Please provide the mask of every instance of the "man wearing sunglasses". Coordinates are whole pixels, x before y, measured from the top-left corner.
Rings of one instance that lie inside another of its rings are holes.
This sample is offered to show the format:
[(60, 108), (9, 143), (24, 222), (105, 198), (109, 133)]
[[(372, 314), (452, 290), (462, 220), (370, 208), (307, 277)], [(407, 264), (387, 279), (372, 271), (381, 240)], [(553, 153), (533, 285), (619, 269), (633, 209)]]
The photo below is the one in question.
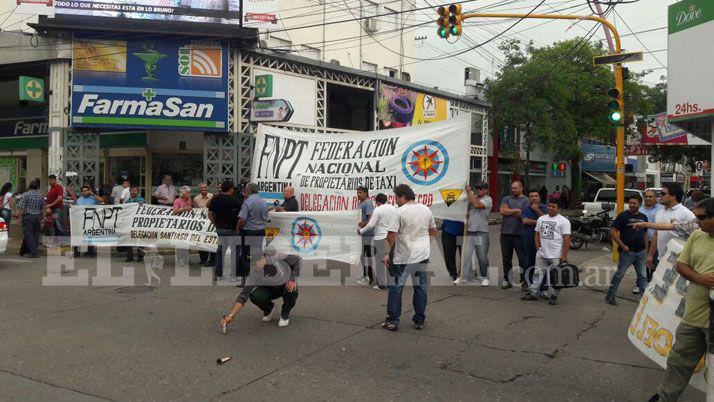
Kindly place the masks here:
[[(661, 201), (665, 208), (656, 213), (655, 218), (655, 222), (656, 226), (649, 223), (634, 223), (632, 226), (636, 229), (647, 228), (658, 229), (654, 235), (652, 241), (657, 244), (656, 250), (661, 257), (666, 253), (667, 242), (672, 239), (678, 237), (683, 237), (676, 231), (672, 230), (675, 223), (684, 223), (694, 221), (695, 217), (692, 212), (681, 204), (684, 194), (682, 187), (676, 183), (664, 183), (661, 195)], [(655, 269), (654, 262), (654, 257), (655, 249), (649, 246), (647, 264)], [(664, 229), (658, 224), (663, 224), (672, 225), (670, 229)]]
[(700, 230), (695, 231), (689, 238), (683, 250), (678, 257), (676, 269), (680, 275), (690, 281), (687, 289), (685, 303), (685, 311), (681, 321), (676, 331), (675, 342), (668, 356), (666, 369), (657, 393), (649, 401), (676, 401), (689, 382), (695, 368), (707, 351), (707, 343), (706, 339), (709, 326), (709, 292), (714, 286), (714, 253), (710, 250), (714, 249), (714, 199), (709, 198), (700, 202), (693, 208)]

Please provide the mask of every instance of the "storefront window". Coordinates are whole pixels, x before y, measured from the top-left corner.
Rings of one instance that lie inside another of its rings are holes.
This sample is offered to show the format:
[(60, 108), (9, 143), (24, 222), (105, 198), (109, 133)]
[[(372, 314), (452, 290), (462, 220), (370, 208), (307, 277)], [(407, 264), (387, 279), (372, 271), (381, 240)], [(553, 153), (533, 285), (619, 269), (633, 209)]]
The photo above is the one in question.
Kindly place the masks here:
[(203, 154), (192, 154), (154, 154), (152, 161), (152, 194), (156, 187), (162, 184), (162, 180), (165, 175), (170, 175), (173, 180), (173, 184), (177, 187), (185, 185), (192, 186), (193, 192), (197, 192), (197, 185), (204, 181), (203, 174)]

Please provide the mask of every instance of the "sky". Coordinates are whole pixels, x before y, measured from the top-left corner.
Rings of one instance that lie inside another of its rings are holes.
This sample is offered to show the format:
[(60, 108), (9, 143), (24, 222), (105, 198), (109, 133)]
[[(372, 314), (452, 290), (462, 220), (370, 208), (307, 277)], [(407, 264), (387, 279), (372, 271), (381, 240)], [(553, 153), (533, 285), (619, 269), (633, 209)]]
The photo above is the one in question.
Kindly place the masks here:
[[(492, 78), (503, 61), (503, 54), (496, 48), (503, 39), (517, 38), (524, 41), (533, 40), (536, 46), (550, 45), (554, 42), (585, 35), (595, 23), (588, 21), (567, 21), (523, 20), (502, 36), (478, 48), (467, 52), (457, 57), (426, 61), (405, 59), (405, 63), (412, 63), (413, 70), (412, 81), (431, 87), (435, 87), (457, 93), (463, 93), (463, 72), (465, 67), (475, 67), (481, 70), (481, 79)], [(643, 80), (646, 84), (653, 85), (661, 81), (659, 77), (666, 75), (667, 55), (667, 6), (676, 2), (676, 0), (624, 0), (631, 2), (617, 5), (607, 18), (615, 25), (622, 37), (622, 47), (624, 51), (652, 51), (645, 54), (644, 61), (627, 64), (632, 72), (649, 71)], [(436, 35), (436, 23), (428, 23), (422, 27), (407, 29), (405, 35), (416, 37), (414, 57), (424, 59), (442, 57), (446, 54), (461, 51), (488, 40), (517, 21), (513, 19), (475, 19), (465, 22), (463, 35), (454, 43), (448, 43)], [(477, 0), (463, 4), (463, 11), (527, 13), (542, 0)], [(15, 6), (15, 0), (0, 0), (0, 29), (32, 31), (25, 23), (35, 20), (32, 16), (22, 15), (12, 12)], [(591, 13), (585, 0), (546, 0), (536, 9), (535, 13), (552, 13), (564, 8), (573, 7), (564, 12), (586, 16)], [(416, 8), (433, 6), (434, 10), (417, 11), (407, 20), (406, 26), (437, 19), (435, 8), (441, 3), (434, 0), (416, 0)], [(603, 29), (598, 27), (591, 41), (605, 40)], [(658, 29), (633, 35), (630, 33), (651, 30)]]
[[(468, 64), (481, 70), (481, 79), (492, 78), (503, 59), (503, 54), (496, 48), (503, 38), (515, 38), (526, 42), (532, 39), (536, 46), (550, 45), (554, 42), (584, 36), (595, 23), (588, 21), (577, 22), (556, 20), (548, 22), (541, 20), (524, 20), (500, 37), (490, 43), (459, 56), (459, 60), (450, 59), (415, 63), (414, 80), (423, 84), (463, 93), (463, 69)], [(444, 40), (436, 36), (436, 25), (425, 27), (415, 36), (426, 36), (427, 39), (415, 41), (415, 56), (423, 58), (429, 58), (464, 49), (486, 41), (518, 20), (489, 19), (479, 20), (466, 26), (460, 40), (453, 44), (446, 44)], [(660, 77), (666, 74), (667, 58), (667, 29), (664, 29), (622, 37), (622, 51), (654, 51), (644, 55), (644, 61), (626, 64), (632, 72), (650, 71), (642, 80), (649, 86), (661, 82)], [(676, 3), (676, 0), (640, 0), (634, 3), (617, 5), (614, 12), (606, 18), (613, 23), (621, 36), (636, 32), (667, 26), (667, 6)], [(591, 13), (585, 0), (547, 0), (536, 12), (551, 13), (555, 10), (572, 6), (576, 7), (562, 13), (587, 15)], [(522, 0), (515, 4), (499, 6), (482, 12), (528, 13), (541, 0)], [(496, 0), (486, 0), (463, 5), (464, 12), (490, 5), (504, 3)], [(601, 40), (606, 44), (603, 29), (599, 26), (591, 41)], [(420, 0), (417, 4), (420, 8), (436, 2)], [(484, 26), (478, 25), (492, 22), (499, 24)], [(428, 18), (422, 12), (417, 12), (424, 19)]]

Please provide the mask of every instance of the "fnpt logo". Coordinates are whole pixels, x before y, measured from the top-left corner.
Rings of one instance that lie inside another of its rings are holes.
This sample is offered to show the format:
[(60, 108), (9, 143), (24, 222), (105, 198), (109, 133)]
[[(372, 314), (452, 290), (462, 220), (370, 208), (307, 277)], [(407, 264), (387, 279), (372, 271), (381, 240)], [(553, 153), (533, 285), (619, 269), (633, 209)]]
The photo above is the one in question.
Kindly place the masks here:
[(294, 250), (300, 253), (310, 253), (318, 249), (318, 247), (322, 238), (322, 232), (318, 222), (314, 219), (306, 217), (298, 217), (292, 222), (291, 233), (291, 245)]
[(441, 143), (431, 140), (423, 140), (413, 144), (406, 149), (402, 155), (402, 171), (406, 178), (418, 185), (432, 185), (442, 179), (448, 170), (449, 162), (449, 155), (446, 149)]
[(178, 49), (178, 69), (179, 75), (186, 77), (197, 77), (222, 78), (222, 47), (188, 45)]

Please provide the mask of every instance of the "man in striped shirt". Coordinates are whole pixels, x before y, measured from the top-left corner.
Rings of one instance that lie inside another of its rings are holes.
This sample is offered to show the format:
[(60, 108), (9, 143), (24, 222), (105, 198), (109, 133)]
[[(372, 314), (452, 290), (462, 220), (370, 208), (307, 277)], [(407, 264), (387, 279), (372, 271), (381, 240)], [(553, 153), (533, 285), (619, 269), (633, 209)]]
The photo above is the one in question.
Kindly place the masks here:
[(38, 193), (39, 185), (35, 180), (29, 184), (29, 191), (23, 194), (17, 206), (18, 210), (18, 220), (22, 222), (23, 230), (23, 243), (21, 248), (20, 255), (29, 258), (38, 258), (38, 249), (40, 241), (42, 214), (44, 203), (42, 196)]

